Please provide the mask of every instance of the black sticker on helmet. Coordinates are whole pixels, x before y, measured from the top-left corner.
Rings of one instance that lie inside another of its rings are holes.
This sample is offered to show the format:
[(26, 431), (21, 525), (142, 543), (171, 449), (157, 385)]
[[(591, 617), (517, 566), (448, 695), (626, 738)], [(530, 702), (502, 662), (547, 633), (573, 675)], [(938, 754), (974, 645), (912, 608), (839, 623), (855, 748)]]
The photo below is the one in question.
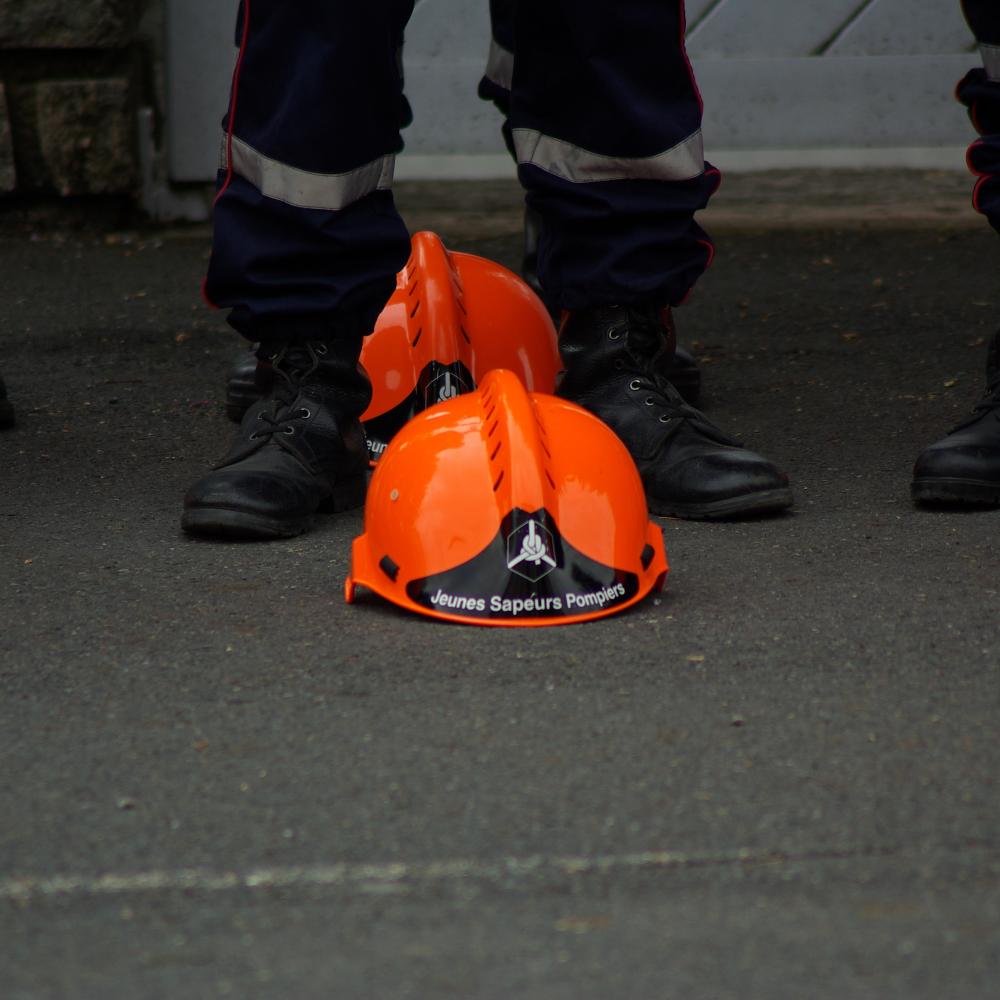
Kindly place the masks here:
[(562, 538), (552, 517), (544, 508), (531, 513), (515, 508), (504, 520), (497, 535), (486, 548), (466, 563), (444, 572), (409, 582), (406, 589), (410, 599), (431, 610), (478, 619), (551, 618), (598, 612), (630, 601), (639, 591), (638, 575), (593, 561)]
[(417, 397), (423, 400), (423, 409), (431, 406), (471, 391), (477, 387), (470, 371), (460, 360), (448, 365), (437, 362), (430, 362), (421, 372), (417, 385)]
[(467, 367), (460, 361), (447, 365), (432, 360), (421, 372), (414, 390), (397, 405), (386, 411), (365, 421), (365, 430), (370, 460), (377, 461), (397, 432), (418, 413), (435, 404), (476, 389), (475, 382)]

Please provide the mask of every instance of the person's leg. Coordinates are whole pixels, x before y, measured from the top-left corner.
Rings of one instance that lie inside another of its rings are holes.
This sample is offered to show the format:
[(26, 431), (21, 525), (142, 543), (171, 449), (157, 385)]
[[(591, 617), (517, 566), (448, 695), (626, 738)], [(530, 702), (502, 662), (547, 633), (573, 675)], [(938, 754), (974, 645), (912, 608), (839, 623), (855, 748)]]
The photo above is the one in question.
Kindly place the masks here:
[(516, 58), (512, 82), (512, 133), (528, 203), (539, 210), (544, 223), (539, 246), (539, 272), (549, 295), (560, 308), (575, 310), (610, 301), (629, 302), (656, 298), (665, 305), (682, 302), (713, 253), (707, 235), (694, 223), (693, 213), (704, 206), (718, 185), (719, 173), (704, 162), (701, 135), (701, 103), (683, 47), (684, 14), (681, 0), (633, 0), (613, 4), (608, 0), (555, 0), (543, 5), (524, 4), (517, 9)]
[[(992, 506), (1000, 504), (1000, 334), (999, 330), (993, 337), (987, 354), (986, 371), (986, 391), (972, 413), (945, 437), (924, 450), (915, 463), (910, 493), (917, 502)], [(958, 85), (957, 97), (968, 108), (972, 124), (980, 136), (969, 148), (967, 158), (969, 168), (977, 176), (972, 203), (1000, 233), (1000, 7), (995, 0), (964, 0), (962, 6), (968, 22), (980, 44), (983, 67), (971, 70)]]
[[(517, 0), (490, 0), (491, 42), (484, 75), (479, 84), (479, 96), (494, 103), (503, 116), (501, 131), (507, 148), (516, 163), (517, 157), (512, 135), (510, 119), (511, 87), (515, 57), (515, 23)], [(558, 323), (560, 311), (548, 298), (538, 276), (538, 245), (541, 228), (541, 220), (536, 210), (526, 205), (524, 217), (524, 245), (521, 270), (522, 277), (544, 301)], [(663, 373), (689, 403), (697, 402), (701, 387), (701, 372), (693, 355), (678, 344), (672, 355), (663, 359)]]
[(491, 34), (490, 46), (484, 75), (480, 81), (478, 92), (481, 98), (492, 101), (503, 116), (501, 130), (506, 145), (512, 157), (516, 158), (510, 126), (510, 95), (514, 61), (516, 0), (489, 0), (489, 7)]
[(983, 67), (971, 70), (957, 86), (957, 97), (969, 110), (970, 120), (980, 137), (969, 147), (967, 157), (970, 170), (978, 177), (973, 194), (973, 206), (987, 217), (994, 229), (1000, 231), (1000, 8), (994, 0), (963, 0), (963, 10), (980, 46)]
[(538, 253), (539, 276), (547, 294), (565, 313), (560, 332), (560, 348), (566, 369), (559, 393), (593, 411), (615, 429), (636, 459), (653, 511), (691, 517), (725, 516), (786, 507), (792, 502), (786, 478), (764, 459), (741, 448), (680, 399), (662, 375), (662, 359), (673, 351), (673, 329), (667, 310), (683, 301), (711, 259), (712, 244), (693, 218), (718, 186), (718, 172), (704, 161), (701, 133), (701, 102), (684, 48), (683, 0), (553, 0), (545, 5), (521, 4), (515, 14), (516, 57), (511, 78), (511, 134), (528, 203), (543, 220)]
[(210, 303), (229, 309), (229, 322), (249, 340), (261, 343), (260, 355), (272, 363), (276, 374), (272, 393), (248, 411), (232, 449), (215, 471), (194, 485), (185, 499), (184, 529), (198, 534), (291, 535), (307, 527), (315, 509), (354, 506), (363, 500), (367, 455), (359, 419), (371, 392), (358, 361), (362, 337), (371, 330), (409, 253), (409, 236), (394, 207), (390, 190), (394, 155), (399, 149), (401, 86), (397, 49), (413, 0), (386, 0), (372, 5), (323, 0), (287, 4), (274, 0), (243, 0), (239, 25), (240, 49), (225, 126), (224, 161), (215, 208), (213, 250), (204, 289)]
[(225, 127), (214, 220), (213, 249), (204, 290), (212, 304), (230, 309), (229, 322), (251, 341), (308, 336), (349, 315), (367, 333), (392, 289), (395, 274), (409, 253), (408, 236), (392, 202), (391, 185), (394, 156), (399, 150), (400, 81), (397, 58), (400, 34), (413, 0), (388, 0), (370, 4), (312, 1), (288, 4), (273, 0), (244, 0), (239, 27), (241, 45)]

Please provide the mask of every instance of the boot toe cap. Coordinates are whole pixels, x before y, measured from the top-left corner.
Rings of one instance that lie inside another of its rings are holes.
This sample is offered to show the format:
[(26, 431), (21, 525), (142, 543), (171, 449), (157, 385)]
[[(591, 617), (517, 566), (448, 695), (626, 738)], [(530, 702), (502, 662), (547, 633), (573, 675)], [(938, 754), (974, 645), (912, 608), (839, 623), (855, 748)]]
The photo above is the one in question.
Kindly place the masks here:
[(190, 489), (185, 498), (185, 507), (225, 507), (251, 510), (258, 513), (270, 515), (291, 515), (310, 512), (314, 505), (295, 479), (259, 472), (236, 470), (232, 472), (223, 469), (206, 476)]
[(914, 479), (967, 479), (1000, 484), (1000, 440), (993, 446), (977, 443), (951, 442), (948, 438), (927, 448), (919, 455), (914, 467)]
[(791, 505), (792, 499), (788, 476), (762, 456), (744, 449), (731, 448), (691, 456), (667, 467), (655, 467), (644, 477), (651, 507), (656, 512), (695, 517), (723, 517), (785, 508)]
[(918, 457), (914, 466), (911, 490), (914, 499), (927, 502), (993, 504), (1000, 503), (1000, 420), (992, 419), (984, 428), (981, 422), (952, 434), (926, 448)]
[(259, 472), (221, 469), (205, 476), (191, 487), (184, 499), (183, 530), (193, 534), (222, 535), (252, 537), (286, 537), (298, 534), (307, 528), (316, 506), (316, 499), (308, 494), (295, 479)]

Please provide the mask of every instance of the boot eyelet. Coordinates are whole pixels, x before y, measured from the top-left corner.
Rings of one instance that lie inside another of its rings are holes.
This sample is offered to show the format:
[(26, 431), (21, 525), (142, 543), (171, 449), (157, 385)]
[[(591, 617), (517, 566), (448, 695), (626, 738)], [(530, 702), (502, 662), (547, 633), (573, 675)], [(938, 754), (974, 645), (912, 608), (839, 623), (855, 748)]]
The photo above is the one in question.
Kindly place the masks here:
[(641, 387), (641, 381), (638, 379), (633, 379), (629, 384), (630, 390), (634, 391), (638, 391)]
[(259, 438), (257, 432), (254, 432), (249, 435), (249, 440), (251, 441), (255, 441)]
[(305, 407), (303, 407), (298, 410), (298, 414), (301, 418), (306, 420), (310, 419), (312, 415), (312, 411)]
[(608, 339), (613, 341), (620, 339), (621, 335), (621, 331), (613, 327), (608, 329), (607, 334)]
[(647, 397), (644, 401), (645, 406), (653, 406), (655, 402), (654, 397)]
[(323, 344), (317, 344), (314, 349), (316, 354), (320, 356), (326, 356), (328, 352), (327, 346)]
[(295, 428), (290, 426), (283, 427), (283, 433), (290, 436), (295, 434)]
[(662, 414), (659, 418), (659, 422), (664, 423), (669, 423), (670, 419), (670, 416), (666, 414)]

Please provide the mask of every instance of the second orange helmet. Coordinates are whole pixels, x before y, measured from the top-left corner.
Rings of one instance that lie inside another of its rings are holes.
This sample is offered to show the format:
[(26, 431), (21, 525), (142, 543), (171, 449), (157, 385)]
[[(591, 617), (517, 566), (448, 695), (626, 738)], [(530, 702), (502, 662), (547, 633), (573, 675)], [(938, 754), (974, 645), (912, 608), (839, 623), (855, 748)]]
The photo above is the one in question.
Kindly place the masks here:
[(419, 412), (436, 403), (474, 389), (490, 370), (501, 368), (513, 371), (530, 391), (553, 392), (559, 367), (556, 330), (544, 305), (524, 281), (502, 265), (472, 254), (447, 251), (439, 237), (427, 231), (414, 234), (410, 259), (397, 276), (396, 289), (379, 318), (373, 333), (366, 338), (360, 359), (373, 383), (373, 400), (363, 415), (371, 460), (377, 460), (397, 431)]

